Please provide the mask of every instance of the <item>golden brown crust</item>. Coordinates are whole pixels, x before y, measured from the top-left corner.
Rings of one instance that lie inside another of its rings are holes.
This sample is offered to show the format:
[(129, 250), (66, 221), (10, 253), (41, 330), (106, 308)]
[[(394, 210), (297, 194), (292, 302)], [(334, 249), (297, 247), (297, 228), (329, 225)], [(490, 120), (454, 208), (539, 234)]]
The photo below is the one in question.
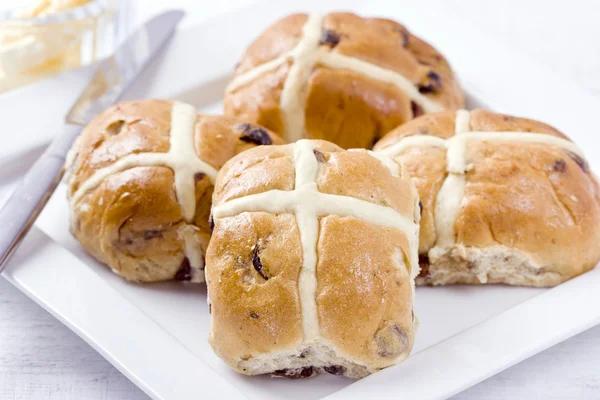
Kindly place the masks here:
[(549, 125), (535, 120), (496, 113), (484, 110), (473, 110), (471, 113), (471, 121), (470, 125), (472, 131), (507, 131), (543, 133), (567, 139), (569, 138), (556, 129)]
[(420, 202), (422, 209), (420, 228), (419, 253), (426, 254), (429, 249), (435, 245), (436, 237), (434, 215), (435, 205), (436, 199), (446, 176), (445, 150), (437, 148), (416, 147), (405, 152), (405, 159), (420, 160), (420, 162), (406, 162), (405, 167), (409, 175), (413, 178), (413, 182), (419, 194)]
[(597, 189), (592, 177), (584, 172), (569, 156), (564, 150), (538, 145), (511, 144), (499, 148), (489, 143), (481, 143), (472, 147), (467, 155), (475, 166), (468, 175), (463, 209), (456, 222), (457, 240), (467, 246), (485, 247), (499, 244), (516, 248), (531, 255), (535, 262), (550, 272), (557, 272), (566, 280), (585, 272), (596, 265), (600, 257), (600, 205), (594, 195)]
[(317, 187), (320, 192), (353, 197), (366, 201), (393, 208), (402, 214), (411, 218), (414, 207), (412, 185), (408, 179), (402, 180), (390, 174), (386, 166), (381, 163), (373, 162), (371, 157), (366, 151), (361, 150), (357, 151), (343, 151), (323, 153), (323, 159), (327, 167), (322, 169), (317, 179)]
[[(108, 176), (100, 185), (86, 192), (72, 207), (72, 232), (86, 250), (127, 280), (147, 282), (173, 279), (184, 265), (184, 230), (192, 228), (194, 238), (205, 251), (210, 234), (209, 218), (213, 186), (207, 174), (197, 174), (195, 181), (196, 207), (193, 223), (187, 227), (174, 188), (174, 173), (170, 168), (163, 166), (138, 166)], [(139, 153), (165, 153), (169, 151), (172, 102), (163, 100), (147, 100), (120, 103), (111, 107), (94, 119), (85, 129), (74, 147), (75, 157), (70, 169), (69, 186), (69, 199), (73, 198), (80, 186), (99, 170), (113, 164), (127, 155)], [(199, 115), (194, 132), (195, 151), (202, 160), (218, 170), (233, 155), (257, 145), (248, 141), (248, 126), (237, 120), (226, 117)], [(272, 143), (281, 144), (281, 139), (264, 130)], [(183, 274), (180, 279), (189, 279)]]
[[(434, 211), (436, 198), (446, 176), (446, 150), (432, 147), (414, 147), (406, 151), (403, 156), (397, 158), (403, 165), (411, 177), (418, 192), (422, 207), (419, 247), (419, 253), (424, 254), (435, 245), (436, 235), (434, 221)], [(403, 138), (416, 135), (431, 135), (446, 139), (454, 135), (455, 127), (455, 112), (449, 111), (435, 114), (422, 116), (393, 130), (378, 142), (375, 147), (376, 151), (389, 147)]]
[(319, 139), (328, 140), (341, 145), (345, 148), (372, 148), (376, 140), (395, 127), (412, 118), (411, 104), (410, 100), (404, 93), (394, 86), (369, 79), (352, 72), (343, 70), (333, 70), (323, 67), (318, 67), (310, 77), (307, 101), (305, 106), (307, 137), (313, 139)]
[[(406, 94), (396, 87), (343, 69), (332, 69), (317, 65), (310, 76), (305, 88), (308, 95), (305, 106), (305, 138), (330, 140), (345, 148), (356, 147), (370, 147), (387, 132), (412, 118), (414, 105)], [(324, 16), (322, 27), (321, 49), (359, 59), (400, 74), (413, 83), (426, 96), (437, 102), (444, 108), (453, 110), (463, 107), (464, 99), (462, 91), (449, 65), (442, 55), (428, 44), (413, 35), (402, 25), (394, 21), (380, 18), (362, 18), (351, 13), (331, 13)], [(282, 88), (289, 69), (289, 62), (274, 70), (265, 73), (253, 82), (227, 92), (225, 96), (225, 114), (257, 122), (286, 137), (279, 106)], [(277, 58), (294, 48), (302, 34), (301, 30), (307, 19), (306, 14), (294, 14), (274, 23), (249, 46), (234, 74), (234, 79), (255, 67)]]
[[(394, 228), (384, 228), (352, 217), (324, 216), (319, 217), (316, 275), (316, 300), (321, 339), (311, 344), (303, 343), (302, 309), (299, 305), (299, 279), (303, 256), (303, 250), (294, 213), (243, 212), (234, 216), (217, 218), (207, 254), (206, 278), (212, 306), (212, 324), (210, 341), (216, 353), (238, 372), (249, 374), (273, 372), (263, 365), (278, 365), (277, 369), (290, 368), (289, 364), (274, 364), (278, 355), (285, 354), (295, 367), (326, 367), (330, 365), (306, 364), (311, 357), (300, 354), (314, 353), (323, 343), (341, 358), (373, 371), (401, 361), (411, 350), (415, 327), (412, 305), (411, 266), (409, 237), (403, 232)], [(415, 203), (414, 191), (408, 178), (394, 177), (389, 169), (365, 151), (344, 151), (339, 147), (325, 141), (311, 141), (319, 168), (316, 181), (320, 192), (352, 197), (392, 208), (407, 218), (413, 219)], [(251, 149), (231, 159), (221, 170), (216, 183), (213, 210), (233, 199), (273, 190), (293, 191), (295, 177), (293, 145)], [(251, 311), (269, 318), (248, 318)], [(260, 274), (252, 256), (259, 256)], [(278, 307), (280, 302), (285, 305), (285, 311)]]
[[(214, 203), (217, 204), (240, 197), (272, 190), (292, 190), (294, 186), (294, 169), (288, 149), (281, 147), (273, 147), (271, 148), (258, 148), (244, 153), (244, 157), (237, 157), (223, 167), (218, 175), (215, 186)], [(246, 182), (252, 182), (251, 186)]]
[(414, 338), (412, 300), (409, 265), (399, 250), (398, 244), (404, 253), (409, 255), (409, 246), (405, 235), (394, 229), (378, 227), (357, 219), (330, 216), (320, 219), (321, 231), (318, 245), (319, 259), (317, 266), (317, 304), (322, 336), (345, 354), (366, 364), (377, 370), (390, 365), (390, 360), (403, 353), (408, 354)]
[[(216, 221), (211, 244), (208, 249), (206, 276), (209, 284), (211, 308), (211, 328), (210, 343), (217, 354), (230, 364), (236, 366), (242, 361), (247, 361), (256, 355), (293, 349), (299, 344), (302, 336), (300, 302), (296, 282), (302, 263), (302, 251), (294, 216), (290, 214), (276, 216), (265, 213), (246, 213)], [(269, 279), (264, 279), (252, 265), (258, 258), (263, 267), (262, 274)]]
[[(598, 185), (588, 169), (587, 163), (569, 151), (555, 146), (522, 142), (500, 144), (491, 142), (473, 141), (468, 144), (466, 159), (470, 168), (466, 174), (464, 197), (455, 225), (456, 241), (459, 246), (484, 249), (500, 246), (520, 254), (525, 254), (540, 276), (537, 282), (524, 277), (522, 284), (547, 286), (556, 284), (578, 275), (594, 267), (600, 258), (600, 202), (598, 198)], [(436, 245), (436, 234), (433, 223), (435, 200), (445, 176), (446, 149), (421, 147), (409, 149), (396, 158), (410, 172), (423, 204), (423, 215), (421, 223), (420, 253), (424, 255)], [(541, 133), (566, 138), (562, 133), (548, 125), (532, 120), (504, 115), (482, 110), (475, 110), (470, 112), (470, 131), (506, 131)], [(454, 113), (441, 113), (419, 118), (391, 132), (375, 146), (376, 150), (383, 150), (405, 137), (420, 134), (429, 134), (446, 138), (454, 135)], [(465, 275), (452, 283), (480, 283), (476, 277)], [(501, 277), (496, 277), (487, 281), (511, 283)], [(544, 278), (545, 273), (552, 278)]]
[[(225, 114), (233, 116), (237, 118), (243, 118), (248, 121), (252, 121), (262, 126), (269, 126), (272, 131), (283, 132), (284, 128), (282, 117), (280, 111), (280, 101), (284, 83), (289, 69), (289, 63), (282, 65), (272, 72), (261, 76), (256, 79), (241, 90), (231, 92), (225, 95)], [(248, 97), (249, 92), (254, 98), (250, 101)]]
[(445, 139), (453, 137), (455, 129), (455, 112), (451, 111), (447, 111), (430, 115), (424, 115), (403, 125), (398, 127), (387, 134), (376, 145), (375, 150), (380, 150), (389, 146), (395, 143), (401, 139), (409, 136), (420, 135), (430, 135), (439, 137)]
[(302, 28), (308, 18), (305, 14), (292, 14), (277, 21), (270, 26), (250, 44), (242, 58), (236, 67), (235, 73), (237, 74), (246, 72), (251, 69), (268, 61), (276, 58), (295, 47), (298, 43)]
[[(123, 102), (109, 108), (95, 118), (84, 130), (78, 139), (77, 155), (71, 171), (72, 176), (76, 177), (68, 187), (71, 194), (78, 189), (79, 185), (89, 178), (96, 170), (113, 163), (122, 157), (139, 152), (165, 152), (169, 150), (170, 102), (163, 100), (156, 100), (148, 104), (141, 102)], [(152, 116), (151, 120), (148, 116)]]

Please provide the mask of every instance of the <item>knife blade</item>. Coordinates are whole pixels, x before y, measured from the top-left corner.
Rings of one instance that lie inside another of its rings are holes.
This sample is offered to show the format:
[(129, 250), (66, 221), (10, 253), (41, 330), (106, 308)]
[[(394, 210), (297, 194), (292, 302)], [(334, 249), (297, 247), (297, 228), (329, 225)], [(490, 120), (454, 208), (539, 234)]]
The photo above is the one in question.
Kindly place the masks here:
[(64, 165), (68, 152), (85, 125), (96, 115), (120, 99), (134, 81), (172, 36), (177, 25), (184, 15), (184, 11), (172, 10), (159, 15), (148, 21), (118, 47), (113, 56), (100, 62), (97, 69), (89, 83), (69, 111), (65, 119), (66, 124), (62, 132), (58, 134), (38, 160), (34, 163), (0, 211), (0, 273), (4, 268), (9, 258), (35, 221), (59, 183), (64, 173)]

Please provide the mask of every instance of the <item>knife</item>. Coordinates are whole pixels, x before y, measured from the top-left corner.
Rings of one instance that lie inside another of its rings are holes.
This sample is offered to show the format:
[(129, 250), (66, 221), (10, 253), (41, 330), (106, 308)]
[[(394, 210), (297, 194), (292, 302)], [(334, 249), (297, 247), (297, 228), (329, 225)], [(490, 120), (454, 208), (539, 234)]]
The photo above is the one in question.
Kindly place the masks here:
[(45, 151), (29, 170), (9, 199), (0, 210), (0, 272), (4, 269), (10, 256), (30, 229), (62, 178), (66, 156), (73, 143), (87, 123), (99, 113), (119, 100), (127, 89), (135, 79), (173, 35), (175, 28), (184, 15), (184, 11), (174, 10), (159, 15), (147, 22), (116, 49), (114, 55), (100, 62), (97, 69), (89, 83), (74, 104), (66, 116), (64, 129), (51, 143)]

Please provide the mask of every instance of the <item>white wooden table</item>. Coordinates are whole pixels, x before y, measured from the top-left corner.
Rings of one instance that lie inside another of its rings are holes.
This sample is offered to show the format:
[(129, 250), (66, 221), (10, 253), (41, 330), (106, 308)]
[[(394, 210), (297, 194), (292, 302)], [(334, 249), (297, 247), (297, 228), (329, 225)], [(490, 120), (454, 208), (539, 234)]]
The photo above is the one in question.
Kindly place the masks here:
[[(149, 398), (77, 336), (8, 283), (0, 278), (0, 399), (18, 399), (135, 400)], [(596, 0), (571, 0), (567, 3), (542, 0), (504, 0), (493, 2), (474, 0), (444, 0), (450, 3), (469, 20), (502, 40), (512, 44), (517, 51), (524, 51), (549, 65), (600, 97), (600, 25), (597, 21), (600, 10), (600, 3)], [(529, 359), (456, 396), (459, 400), (503, 399), (600, 399), (600, 325)], [(166, 7), (184, 7), (191, 13), (186, 24), (193, 24), (211, 16), (253, 2), (252, 0), (236, 0), (227, 2), (183, 0), (144, 0), (140, 18), (153, 14)], [(0, 5), (4, 5), (17, 0), (0, 0)], [(573, 113), (577, 112), (574, 98)]]

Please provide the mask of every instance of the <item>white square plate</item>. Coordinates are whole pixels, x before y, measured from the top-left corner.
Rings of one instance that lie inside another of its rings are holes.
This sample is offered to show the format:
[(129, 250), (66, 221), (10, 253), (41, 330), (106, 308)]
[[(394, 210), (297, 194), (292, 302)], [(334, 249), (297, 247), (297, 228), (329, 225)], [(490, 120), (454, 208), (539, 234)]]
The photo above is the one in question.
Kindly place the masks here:
[[(402, 364), (357, 381), (326, 376), (300, 381), (241, 376), (231, 371), (212, 352), (206, 341), (209, 323), (205, 286), (174, 283), (137, 285), (124, 282), (86, 254), (67, 231), (68, 212), (64, 186), (61, 186), (4, 274), (14, 284), (71, 328), (153, 398), (183, 400), (204, 397), (242, 398), (339, 399), (376, 397), (381, 398), (433, 399), (448, 397), (550, 346), (600, 322), (600, 268), (553, 289), (537, 289), (491, 285), (478, 287), (460, 286), (417, 289), (416, 310), (421, 322), (412, 356)], [(351, 10), (363, 15), (382, 16), (402, 21), (417, 35), (429, 41), (448, 57), (468, 92), (470, 105), (543, 120), (564, 131), (591, 155), (598, 149), (595, 117), (600, 104), (571, 83), (562, 80), (543, 67), (533, 65), (527, 58), (487, 39), (451, 10), (423, 1), (328, 1), (304, 0), (302, 11)], [(130, 93), (129, 98), (160, 97), (188, 101), (203, 111), (218, 112), (221, 108), (221, 97), (233, 66), (250, 40), (277, 18), (297, 10), (287, 3), (281, 2), (251, 8), (216, 18), (203, 25), (179, 32), (161, 59), (144, 74)], [(592, 169), (598, 167), (596, 160), (591, 160)]]

